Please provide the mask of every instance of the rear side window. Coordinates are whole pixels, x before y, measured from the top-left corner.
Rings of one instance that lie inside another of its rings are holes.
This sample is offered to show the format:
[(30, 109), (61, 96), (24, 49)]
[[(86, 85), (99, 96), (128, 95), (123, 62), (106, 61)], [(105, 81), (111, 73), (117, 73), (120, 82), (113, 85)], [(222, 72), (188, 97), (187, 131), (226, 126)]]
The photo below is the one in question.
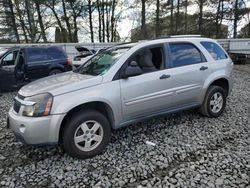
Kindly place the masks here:
[(28, 49), (28, 52), (27, 59), (29, 63), (34, 62), (47, 60), (47, 56), (43, 49), (39, 48), (32, 48)]
[(50, 47), (48, 48), (47, 49), (47, 54), (50, 60), (51, 59), (62, 59), (66, 58), (66, 56), (62, 49), (61, 49), (57, 47)]
[(220, 46), (213, 42), (201, 42), (201, 43), (215, 60), (227, 59), (228, 57), (225, 53)]
[(171, 54), (172, 64), (173, 67), (177, 67), (194, 64), (200, 63), (205, 61), (205, 60), (199, 49), (192, 44), (190, 43), (170, 43), (169, 45)]

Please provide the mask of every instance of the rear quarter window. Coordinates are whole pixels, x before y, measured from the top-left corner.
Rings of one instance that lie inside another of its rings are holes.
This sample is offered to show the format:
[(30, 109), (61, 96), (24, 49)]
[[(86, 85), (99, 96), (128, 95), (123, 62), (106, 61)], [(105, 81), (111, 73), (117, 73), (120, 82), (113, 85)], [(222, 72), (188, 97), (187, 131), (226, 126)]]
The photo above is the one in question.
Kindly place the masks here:
[(208, 51), (215, 61), (216, 60), (227, 59), (228, 57), (227, 55), (221, 47), (217, 44), (213, 42), (203, 41), (205, 42), (200, 42), (204, 48)]
[(30, 48), (26, 50), (28, 51), (28, 55), (27, 53), (27, 59), (28, 63), (36, 62), (40, 61), (44, 61), (47, 60), (47, 56), (43, 49), (39, 48)]
[(67, 58), (66, 54), (64, 52), (61, 48), (57, 47), (50, 47), (45, 50), (47, 50), (47, 54), (50, 59), (63, 59)]
[(172, 67), (177, 67), (194, 64), (205, 62), (205, 59), (203, 55), (197, 47), (190, 43), (171, 43), (169, 44), (171, 55), (172, 63)]

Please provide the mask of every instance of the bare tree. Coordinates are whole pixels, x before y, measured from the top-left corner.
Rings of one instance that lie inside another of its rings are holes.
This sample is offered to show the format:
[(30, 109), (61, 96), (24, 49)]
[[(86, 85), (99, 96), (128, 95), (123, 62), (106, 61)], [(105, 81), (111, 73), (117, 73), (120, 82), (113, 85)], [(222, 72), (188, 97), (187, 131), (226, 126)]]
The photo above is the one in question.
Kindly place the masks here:
[(203, 28), (203, 11), (204, 5), (207, 0), (198, 0), (197, 2), (199, 6), (199, 11), (198, 26), (198, 31), (201, 35), (203, 31), (203, 30), (202, 26)]
[(93, 9), (92, 8), (92, 4), (91, 0), (88, 0), (88, 8), (89, 20), (90, 28), (91, 42), (94, 42), (94, 37), (93, 26), (92, 15)]
[(238, 0), (235, 0), (234, 9), (234, 16), (233, 31), (233, 38), (236, 38), (237, 36), (237, 24), (239, 19), (238, 10), (238, 2), (239, 4)]
[(188, 0), (185, 0), (184, 4), (185, 10), (185, 34), (187, 34), (187, 28), (188, 22), (187, 17), (188, 15), (187, 11), (188, 5)]
[(178, 32), (179, 19), (180, 15), (180, 0), (177, 0), (177, 10), (175, 18), (176, 16), (175, 20), (176, 18), (175, 29), (175, 34), (179, 33)]
[(99, 42), (102, 42), (102, 17), (101, 4), (100, 0), (97, 0), (97, 4), (98, 16), (98, 30)]
[(155, 27), (155, 36), (158, 37), (159, 37), (160, 33), (160, 0), (156, 0), (156, 12)]
[(141, 34), (143, 39), (146, 39), (147, 38), (147, 34), (146, 21), (146, 1), (148, 0), (141, 0), (142, 7), (141, 12)]
[(41, 6), (40, 1), (41, 0), (35, 0), (35, 5), (38, 17), (38, 21), (40, 26), (41, 32), (42, 37), (44, 42), (45, 42), (46, 44), (47, 40), (46, 34), (43, 21), (40, 7)]

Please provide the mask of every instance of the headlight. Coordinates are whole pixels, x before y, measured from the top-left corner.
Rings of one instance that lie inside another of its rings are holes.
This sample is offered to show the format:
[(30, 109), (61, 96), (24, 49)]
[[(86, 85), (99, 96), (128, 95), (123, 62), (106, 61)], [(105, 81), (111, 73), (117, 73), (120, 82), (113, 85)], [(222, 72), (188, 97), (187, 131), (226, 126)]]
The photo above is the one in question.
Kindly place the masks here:
[(23, 114), (24, 116), (35, 117), (48, 116), (52, 107), (53, 100), (53, 96), (52, 95), (48, 93), (43, 93), (45, 94), (41, 94), (30, 97), (25, 98), (25, 101), (30, 101), (35, 103), (34, 105), (30, 105), (24, 106)]

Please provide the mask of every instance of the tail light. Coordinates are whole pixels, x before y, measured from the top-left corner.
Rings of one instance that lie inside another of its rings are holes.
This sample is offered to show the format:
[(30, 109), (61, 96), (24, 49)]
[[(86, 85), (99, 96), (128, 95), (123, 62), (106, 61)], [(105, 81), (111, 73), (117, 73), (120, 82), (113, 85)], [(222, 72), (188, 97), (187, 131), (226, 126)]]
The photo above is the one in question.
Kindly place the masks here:
[(68, 65), (72, 65), (73, 64), (71, 59), (67, 58), (66, 64)]

